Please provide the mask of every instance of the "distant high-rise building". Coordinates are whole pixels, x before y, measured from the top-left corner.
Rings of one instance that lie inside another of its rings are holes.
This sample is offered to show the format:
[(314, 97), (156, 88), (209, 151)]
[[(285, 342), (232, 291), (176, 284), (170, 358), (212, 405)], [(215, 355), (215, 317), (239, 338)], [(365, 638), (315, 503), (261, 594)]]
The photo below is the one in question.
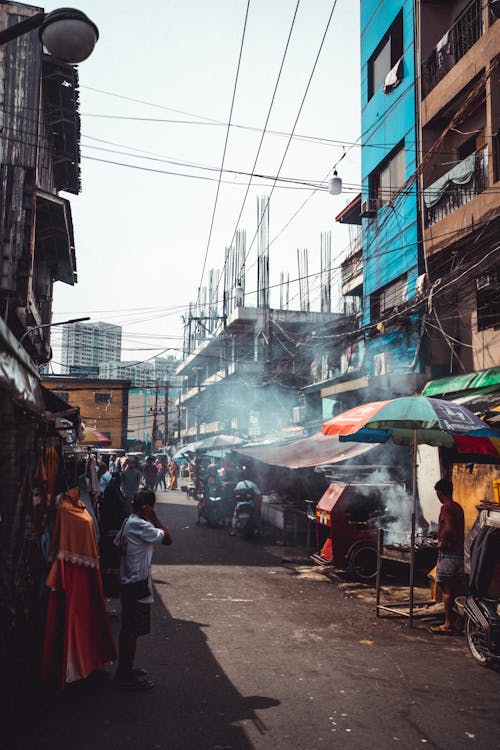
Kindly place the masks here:
[(62, 363), (65, 374), (98, 375), (100, 363), (112, 361), (119, 361), (121, 355), (122, 327), (112, 324), (99, 321), (90, 323), (79, 323), (63, 326), (62, 345)]
[(99, 364), (99, 377), (107, 379), (121, 379), (130, 380), (133, 388), (144, 388), (153, 387), (155, 383), (154, 372), (154, 365), (150, 362), (128, 361), (108, 361)]
[(172, 377), (175, 372), (177, 362), (172, 358), (163, 358), (157, 357), (152, 360), (143, 361), (108, 361), (100, 363), (98, 369), (99, 378), (116, 379), (123, 379), (130, 380), (133, 388), (152, 388), (172, 381)]

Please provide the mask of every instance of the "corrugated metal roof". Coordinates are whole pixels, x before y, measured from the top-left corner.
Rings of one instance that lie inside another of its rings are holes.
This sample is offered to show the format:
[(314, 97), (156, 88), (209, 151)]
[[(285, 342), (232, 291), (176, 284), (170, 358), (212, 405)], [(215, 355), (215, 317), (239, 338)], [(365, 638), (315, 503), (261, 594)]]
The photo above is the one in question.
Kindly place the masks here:
[(449, 394), (456, 394), (467, 391), (496, 387), (500, 388), (500, 367), (492, 367), (484, 370), (466, 374), (455, 375), (444, 378), (433, 380), (426, 384), (421, 395), (430, 396), (445, 396)]

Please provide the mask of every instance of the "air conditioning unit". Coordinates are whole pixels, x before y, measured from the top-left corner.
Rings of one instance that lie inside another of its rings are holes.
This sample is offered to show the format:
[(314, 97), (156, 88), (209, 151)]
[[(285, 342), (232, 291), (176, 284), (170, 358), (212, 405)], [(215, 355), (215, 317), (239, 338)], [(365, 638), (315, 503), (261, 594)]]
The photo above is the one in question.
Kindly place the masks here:
[(300, 424), (305, 421), (306, 415), (306, 407), (304, 406), (293, 407), (292, 414), (292, 420), (293, 424)]
[(366, 218), (374, 217), (377, 213), (378, 209), (382, 206), (381, 199), (378, 197), (374, 198), (369, 198), (362, 202), (360, 212), (361, 217)]
[(392, 354), (389, 352), (383, 352), (374, 355), (373, 360), (373, 370), (374, 376), (378, 376), (387, 374), (392, 372)]

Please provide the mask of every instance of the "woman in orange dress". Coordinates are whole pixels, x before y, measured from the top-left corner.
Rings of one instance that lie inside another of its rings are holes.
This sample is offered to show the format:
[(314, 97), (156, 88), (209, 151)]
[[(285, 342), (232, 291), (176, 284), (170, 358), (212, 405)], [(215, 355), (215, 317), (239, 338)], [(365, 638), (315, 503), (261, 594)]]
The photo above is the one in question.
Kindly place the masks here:
[(177, 490), (177, 480), (179, 472), (179, 468), (178, 464), (174, 461), (170, 461), (168, 465), (169, 473), (169, 490)]

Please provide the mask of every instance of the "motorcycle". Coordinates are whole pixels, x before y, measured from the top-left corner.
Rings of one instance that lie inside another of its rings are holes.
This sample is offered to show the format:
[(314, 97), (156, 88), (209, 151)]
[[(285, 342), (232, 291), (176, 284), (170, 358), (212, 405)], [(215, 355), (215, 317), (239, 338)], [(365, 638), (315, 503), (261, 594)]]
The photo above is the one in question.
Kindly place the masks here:
[(465, 623), (465, 634), (468, 647), (471, 654), (475, 661), (482, 666), (488, 666), (500, 661), (500, 599), (487, 599), (482, 597), (469, 595), (466, 600), (464, 607)]
[(203, 496), (198, 498), (198, 520), (204, 518), (209, 526), (213, 528), (221, 525), (225, 525), (225, 515), (223, 507), (222, 498), (219, 496)]
[(258, 532), (258, 522), (257, 513), (255, 505), (255, 493), (251, 490), (246, 491), (235, 491), (235, 499), (236, 503), (233, 515), (233, 531), (237, 533), (245, 539), (250, 541)]
[(464, 609), (464, 618), (465, 636), (470, 653), (476, 662), (482, 666), (489, 666), (500, 662), (500, 528), (491, 526), (485, 526), (480, 530), (472, 544), (471, 553), (471, 571), (468, 594), (465, 600)]

